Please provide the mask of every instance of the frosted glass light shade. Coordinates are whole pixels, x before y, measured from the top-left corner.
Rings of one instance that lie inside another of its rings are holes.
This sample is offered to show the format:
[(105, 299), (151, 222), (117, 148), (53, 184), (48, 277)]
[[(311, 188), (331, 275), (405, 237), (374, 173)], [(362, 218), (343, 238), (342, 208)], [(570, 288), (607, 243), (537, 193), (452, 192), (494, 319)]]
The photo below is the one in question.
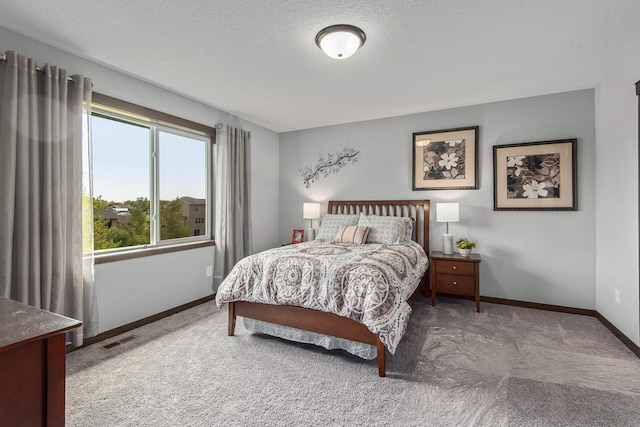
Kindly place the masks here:
[(360, 29), (351, 25), (341, 24), (327, 27), (321, 30), (316, 36), (316, 43), (323, 52), (330, 57), (336, 59), (344, 59), (351, 56), (365, 43), (366, 39), (365, 33)]
[(320, 203), (304, 203), (303, 210), (303, 218), (306, 219), (311, 219), (311, 220), (320, 218)]
[(436, 203), (436, 222), (459, 222), (459, 203)]

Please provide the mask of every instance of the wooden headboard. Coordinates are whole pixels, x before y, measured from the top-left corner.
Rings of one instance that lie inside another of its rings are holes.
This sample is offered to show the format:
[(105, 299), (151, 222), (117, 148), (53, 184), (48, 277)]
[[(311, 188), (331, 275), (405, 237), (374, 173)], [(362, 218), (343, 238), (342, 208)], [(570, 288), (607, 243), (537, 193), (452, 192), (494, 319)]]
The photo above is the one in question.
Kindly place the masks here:
[(386, 216), (409, 217), (415, 219), (415, 225), (413, 239), (424, 247), (426, 253), (429, 254), (429, 234), (430, 200), (422, 200), (361, 200), (359, 201), (329, 201), (328, 206), (327, 213), (332, 214), (360, 214)]

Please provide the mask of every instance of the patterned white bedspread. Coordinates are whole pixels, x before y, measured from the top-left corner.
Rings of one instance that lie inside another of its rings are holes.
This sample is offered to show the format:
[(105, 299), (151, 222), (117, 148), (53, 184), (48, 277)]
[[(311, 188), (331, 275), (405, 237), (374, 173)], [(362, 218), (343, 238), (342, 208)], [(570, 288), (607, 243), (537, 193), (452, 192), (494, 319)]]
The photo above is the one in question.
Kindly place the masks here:
[(265, 251), (245, 258), (236, 264), (217, 290), (216, 300), (218, 307), (227, 302), (240, 300), (270, 304), (299, 306), (333, 313), (363, 323), (372, 332), (379, 335), (386, 348), (393, 354), (406, 329), (411, 309), (406, 301), (419, 284), (428, 266), (428, 259), (422, 247), (415, 242), (399, 245), (372, 244), (358, 245), (338, 244), (326, 241), (311, 241)]

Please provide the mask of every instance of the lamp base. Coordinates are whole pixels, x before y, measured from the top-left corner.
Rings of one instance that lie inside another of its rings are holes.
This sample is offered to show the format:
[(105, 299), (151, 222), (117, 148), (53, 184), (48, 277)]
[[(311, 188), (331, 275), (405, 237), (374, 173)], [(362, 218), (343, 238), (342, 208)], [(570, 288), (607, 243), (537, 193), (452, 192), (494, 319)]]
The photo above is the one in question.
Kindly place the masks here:
[(443, 234), (443, 254), (450, 255), (454, 253), (453, 234)]
[(315, 229), (313, 228), (307, 228), (305, 231), (305, 241), (311, 241), (315, 239)]

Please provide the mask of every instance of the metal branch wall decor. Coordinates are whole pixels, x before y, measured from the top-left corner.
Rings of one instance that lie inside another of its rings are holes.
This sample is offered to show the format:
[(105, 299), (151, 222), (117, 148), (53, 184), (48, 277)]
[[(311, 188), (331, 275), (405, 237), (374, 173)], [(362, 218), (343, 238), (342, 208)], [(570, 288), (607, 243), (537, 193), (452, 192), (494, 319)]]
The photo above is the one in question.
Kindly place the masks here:
[(302, 177), (304, 185), (309, 188), (312, 183), (320, 179), (321, 176), (327, 177), (329, 175), (338, 171), (349, 164), (356, 163), (359, 150), (352, 148), (345, 148), (340, 151), (335, 153), (329, 152), (326, 157), (320, 156), (315, 164), (302, 167), (299, 171)]

